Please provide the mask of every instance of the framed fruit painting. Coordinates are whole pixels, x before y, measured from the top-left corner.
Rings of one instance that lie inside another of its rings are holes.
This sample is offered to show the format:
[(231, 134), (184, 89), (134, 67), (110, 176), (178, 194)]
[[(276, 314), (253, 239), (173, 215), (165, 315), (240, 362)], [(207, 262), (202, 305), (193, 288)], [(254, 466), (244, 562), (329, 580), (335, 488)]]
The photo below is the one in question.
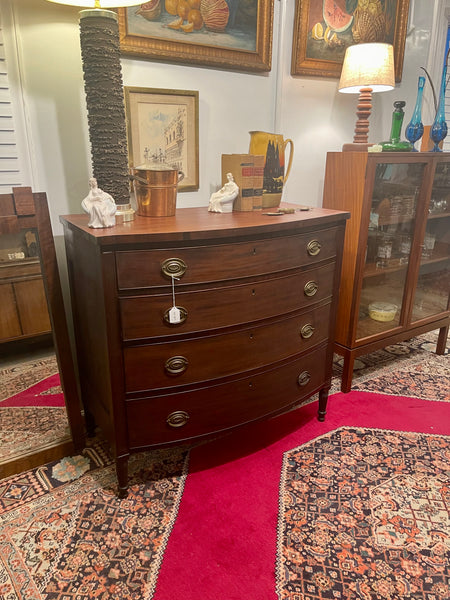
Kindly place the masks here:
[(361, 43), (378, 42), (393, 44), (396, 82), (401, 81), (409, 6), (409, 0), (296, 0), (291, 69), (291, 75), (306, 75), (339, 78), (346, 48), (350, 45)]
[(202, 65), (239, 71), (270, 71), (272, 55), (272, 39), (274, 0), (150, 0), (138, 6), (117, 9), (118, 16), (121, 53), (156, 60), (192, 65)]

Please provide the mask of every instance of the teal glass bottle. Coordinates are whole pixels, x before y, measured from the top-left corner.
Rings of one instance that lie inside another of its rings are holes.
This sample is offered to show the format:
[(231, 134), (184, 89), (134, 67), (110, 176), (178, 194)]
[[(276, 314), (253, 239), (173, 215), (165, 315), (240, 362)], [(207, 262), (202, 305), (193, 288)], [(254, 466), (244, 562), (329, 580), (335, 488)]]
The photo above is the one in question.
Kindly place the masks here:
[(430, 131), (430, 137), (434, 143), (434, 146), (431, 151), (434, 152), (440, 152), (442, 151), (438, 144), (447, 136), (448, 130), (445, 114), (445, 95), (446, 87), (447, 65), (445, 62), (443, 70), (438, 105), (438, 107), (435, 118)]
[(403, 109), (406, 103), (403, 101), (396, 101), (394, 104), (394, 109), (392, 119), (391, 131), (389, 140), (380, 143), (383, 152), (397, 152), (412, 151), (412, 144), (408, 141), (401, 141), (400, 138), (404, 115), (404, 111)]
[(412, 151), (417, 151), (414, 145), (423, 135), (424, 127), (421, 114), (425, 77), (420, 76), (418, 80), (418, 89), (415, 107), (413, 113), (411, 120), (405, 130), (405, 136), (412, 145)]

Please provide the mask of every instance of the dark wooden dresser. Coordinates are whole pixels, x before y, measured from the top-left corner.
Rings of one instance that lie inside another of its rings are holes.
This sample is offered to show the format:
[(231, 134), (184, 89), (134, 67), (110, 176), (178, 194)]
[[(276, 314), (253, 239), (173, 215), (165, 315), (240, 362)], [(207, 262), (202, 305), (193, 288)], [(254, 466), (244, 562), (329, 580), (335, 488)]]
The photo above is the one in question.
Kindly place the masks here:
[(206, 208), (177, 209), (175, 217), (142, 218), (107, 229), (89, 229), (87, 214), (60, 217), (64, 227), (81, 392), (88, 422), (99, 427), (113, 448), (121, 497), (126, 494), (128, 482), (127, 465), (130, 452), (201, 439), (249, 422), (278, 414), (319, 392), (319, 419), (324, 420), (331, 378), (334, 326), (345, 225), (348, 213), (317, 208), (271, 217), (260, 212), (221, 214), (209, 213)]

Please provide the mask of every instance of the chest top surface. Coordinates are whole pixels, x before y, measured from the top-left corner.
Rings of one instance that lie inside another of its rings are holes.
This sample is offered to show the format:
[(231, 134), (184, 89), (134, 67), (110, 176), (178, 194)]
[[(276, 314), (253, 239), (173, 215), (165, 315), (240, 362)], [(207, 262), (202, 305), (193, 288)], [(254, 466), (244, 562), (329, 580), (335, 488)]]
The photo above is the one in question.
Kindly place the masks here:
[(340, 224), (350, 216), (346, 212), (312, 207), (308, 210), (300, 210), (299, 206), (283, 204), (284, 208), (293, 208), (296, 212), (272, 216), (263, 211), (247, 212), (236, 212), (223, 214), (208, 212), (205, 207), (177, 209), (174, 217), (144, 217), (136, 215), (133, 221), (117, 224), (112, 228), (96, 229), (88, 227), (88, 214), (61, 215), (60, 220), (65, 227), (84, 236), (98, 246), (109, 246), (148, 242), (162, 242), (232, 238), (238, 236), (268, 234), (299, 231)]

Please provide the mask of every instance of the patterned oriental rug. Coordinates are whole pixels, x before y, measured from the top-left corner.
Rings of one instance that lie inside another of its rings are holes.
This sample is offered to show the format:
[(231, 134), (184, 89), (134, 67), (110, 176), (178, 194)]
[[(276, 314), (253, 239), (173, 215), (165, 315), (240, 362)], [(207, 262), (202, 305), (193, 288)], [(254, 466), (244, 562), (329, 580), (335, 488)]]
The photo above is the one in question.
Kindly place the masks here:
[(0, 461), (7, 460), (15, 456), (27, 454), (38, 448), (49, 445), (69, 436), (69, 427), (57, 365), (55, 356), (26, 362), (0, 369)]
[[(395, 365), (383, 354), (377, 367), (373, 357), (355, 376), (353, 392), (330, 396), (328, 416), (323, 424), (316, 421), (317, 404), (315, 400), (286, 415), (247, 427), (209, 443), (192, 448), (179, 448), (136, 455), (130, 460), (131, 486), (128, 498), (120, 501), (115, 495), (115, 472), (100, 442), (82, 453), (0, 481), (0, 599), (5, 600), (200, 600), (337, 600), (444, 600), (449, 598), (450, 554), (450, 443), (449, 359), (431, 354), (422, 338), (409, 353), (398, 348)], [(412, 381), (411, 395), (397, 392), (408, 387)]]

